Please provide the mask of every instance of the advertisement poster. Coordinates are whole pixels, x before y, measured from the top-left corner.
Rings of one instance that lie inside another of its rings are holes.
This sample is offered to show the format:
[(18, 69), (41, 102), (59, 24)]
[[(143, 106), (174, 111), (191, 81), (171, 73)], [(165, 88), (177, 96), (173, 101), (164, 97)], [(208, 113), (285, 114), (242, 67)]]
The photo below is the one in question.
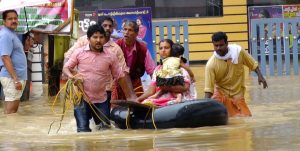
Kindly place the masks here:
[[(284, 5), (283, 8), (283, 13), (284, 18), (300, 18), (300, 5)], [(297, 22), (296, 26), (298, 35), (297, 38), (297, 42), (299, 46), (300, 44), (300, 21), (298, 22)], [(294, 41), (290, 40), (290, 48), (292, 48), (293, 42)], [(293, 37), (292, 33), (291, 35), (290, 33), (290, 39), (294, 38)], [(300, 45), (299, 47), (299, 52), (300, 50)]]
[[(25, 7), (14, 9), (18, 12), (19, 25), (16, 31), (20, 33), (28, 32), (27, 31), (27, 24), (28, 26), (29, 31), (30, 30), (34, 28), (38, 30), (45, 31), (51, 31), (55, 30), (58, 26), (62, 24), (69, 18), (70, 14), (71, 14), (69, 10), (72, 7), (68, 7), (70, 6), (70, 0), (56, 0), (51, 3), (43, 4), (44, 5), (32, 6)], [(0, 26), (3, 25), (2, 14), (0, 17)]]
[[(248, 12), (250, 32), (251, 32), (251, 20), (254, 19), (271, 18), (281, 18), (283, 17), (283, 13), (282, 6), (277, 5), (275, 6), (259, 6), (249, 7)], [(273, 25), (272, 29), (274, 29), (274, 31), (272, 31), (272, 34), (275, 34), (275, 25)], [(265, 29), (266, 31), (268, 27), (265, 24)], [(282, 23), (281, 25), (280, 24), (281, 28), (283, 27)], [(268, 32), (264, 33), (267, 34), (267, 33)]]
[(121, 38), (123, 37), (122, 26), (123, 22), (128, 21), (126, 20), (136, 21), (139, 26), (138, 40), (142, 41), (146, 44), (149, 51), (152, 56), (152, 58), (156, 57), (156, 52), (154, 52), (152, 45), (152, 15), (151, 8), (145, 7), (141, 8), (130, 8), (110, 9), (102, 9), (97, 11), (98, 17), (98, 19), (101, 19), (101, 17), (109, 16), (113, 18), (115, 22), (115, 28), (114, 32), (112, 36), (117, 38)]
[(283, 8), (283, 14), (284, 18), (291, 18), (300, 17), (300, 5), (284, 5)]
[[(273, 45), (276, 41), (272, 40), (272, 41), (269, 40), (270, 36), (274, 39), (276, 36), (276, 24), (272, 24), (271, 28), (268, 24), (264, 24), (263, 27), (263, 35), (261, 38), (261, 32), (260, 34), (261, 29), (258, 25), (255, 27), (251, 27), (252, 19), (259, 19), (278, 18), (282, 18), (283, 16), (282, 6), (278, 6), (274, 5), (276, 6), (259, 6), (249, 7), (248, 12), (249, 22), (249, 26), (250, 34), (253, 29), (251, 28), (256, 28), (256, 33), (254, 33), (255, 36), (251, 38), (264, 39), (265, 39), (264, 42), (265, 49), (264, 50), (265, 54), (268, 54), (270, 50), (269, 45), (273, 41)], [(280, 26), (281, 34), (283, 31), (283, 25), (281, 22)], [(260, 46), (262, 41), (254, 41), (257, 42), (257, 45)]]
[(281, 15), (283, 14), (282, 11), (282, 6), (256, 6), (254, 7), (249, 7), (249, 20), (253, 19), (268, 18), (280, 18), (284, 17)]
[(79, 37), (80, 37), (86, 34), (87, 30), (89, 26), (97, 23), (98, 19), (96, 11), (83, 11), (79, 12)]

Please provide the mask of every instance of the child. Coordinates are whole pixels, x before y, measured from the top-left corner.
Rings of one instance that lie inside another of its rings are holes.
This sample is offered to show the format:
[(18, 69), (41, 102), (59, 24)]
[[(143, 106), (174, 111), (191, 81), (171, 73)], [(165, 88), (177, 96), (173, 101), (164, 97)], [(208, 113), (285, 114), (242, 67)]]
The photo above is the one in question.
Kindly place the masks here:
[(172, 49), (171, 53), (172, 52), (171, 56), (175, 56), (180, 58), (181, 59), (180, 66), (181, 67), (185, 69), (188, 73), (190, 76), (192, 81), (191, 81), (192, 83), (196, 82), (195, 79), (194, 75), (192, 71), (188, 65), (186, 65), (187, 61), (187, 59), (183, 57), (184, 51), (185, 51), (183, 46), (177, 43), (175, 43), (174, 45), (173, 43)]
[[(172, 98), (170, 99), (163, 99), (159, 101), (154, 99), (158, 98), (167, 92), (162, 91), (159, 87), (162, 86), (167, 86), (184, 85), (185, 81), (183, 75), (182, 77), (182, 72), (180, 68), (181, 67), (187, 70), (193, 82), (194, 80), (194, 75), (189, 67), (185, 64), (187, 60), (186, 59), (182, 57), (184, 52), (184, 47), (179, 44), (173, 44), (172, 49), (170, 56), (170, 57), (166, 58), (163, 60), (161, 60), (162, 67), (157, 73), (156, 82), (157, 88), (156, 93), (143, 102), (145, 104), (152, 104), (160, 106), (168, 105), (182, 102), (183, 97), (182, 93), (172, 93), (170, 92)], [(164, 101), (169, 101), (167, 102)]]

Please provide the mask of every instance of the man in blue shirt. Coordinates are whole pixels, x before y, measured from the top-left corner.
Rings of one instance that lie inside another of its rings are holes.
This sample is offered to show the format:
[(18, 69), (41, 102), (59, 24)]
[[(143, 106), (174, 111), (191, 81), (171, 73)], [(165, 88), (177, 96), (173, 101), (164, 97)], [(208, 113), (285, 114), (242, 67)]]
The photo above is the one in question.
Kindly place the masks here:
[(0, 81), (2, 85), (5, 98), (4, 109), (4, 113), (7, 114), (16, 113), (18, 109), (20, 98), (23, 92), (27, 78), (27, 65), (26, 56), (23, 47), (22, 43), (16, 34), (15, 31), (18, 25), (18, 13), (14, 10), (7, 10), (2, 13), (4, 27), (0, 30), (0, 54), (1, 58), (0, 63)]

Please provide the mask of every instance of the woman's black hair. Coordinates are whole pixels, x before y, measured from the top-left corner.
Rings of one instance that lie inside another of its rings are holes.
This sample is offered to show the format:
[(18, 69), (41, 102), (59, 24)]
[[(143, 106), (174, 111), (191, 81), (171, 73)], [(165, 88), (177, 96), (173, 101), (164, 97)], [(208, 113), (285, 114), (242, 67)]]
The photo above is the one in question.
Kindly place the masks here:
[(261, 14), (265, 17), (263, 18), (271, 18), (271, 16), (268, 10), (267, 9), (263, 9), (258, 13)]
[[(166, 42), (170, 45), (171, 49), (172, 49), (174, 42), (170, 39), (164, 39), (160, 41), (159, 41), (158, 45), (159, 45), (163, 42)], [(160, 61), (156, 64), (160, 65), (158, 64), (162, 65), (163, 63), (162, 64), (162, 60), (160, 57)], [(173, 50), (171, 50), (171, 51), (172, 51)]]
[(164, 39), (160, 41), (159, 41), (158, 45), (159, 45), (163, 42), (165, 42), (169, 43), (171, 48), (172, 48), (172, 47), (174, 43), (171, 39)]

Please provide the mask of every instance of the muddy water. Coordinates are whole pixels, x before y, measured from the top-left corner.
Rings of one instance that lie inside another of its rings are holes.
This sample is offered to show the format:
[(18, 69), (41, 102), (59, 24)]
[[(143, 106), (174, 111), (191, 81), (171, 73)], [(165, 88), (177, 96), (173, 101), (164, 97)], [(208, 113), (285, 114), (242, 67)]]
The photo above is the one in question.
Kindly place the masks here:
[[(72, 110), (69, 110), (63, 120), (60, 130), (56, 133), (59, 127), (59, 122), (60, 116), (53, 113), (51, 109), (51, 101), (47, 97), (36, 99), (32, 98), (30, 101), (22, 102), (18, 113), (11, 115), (4, 115), (2, 101), (0, 111), (0, 150), (26, 150), (59, 150), (63, 151), (68, 150), (80, 150), (84, 151), (89, 150), (159, 150), (166, 151), (171, 150), (176, 151), (189, 150), (217, 150), (232, 151), (271, 150), (299, 150), (300, 146), (300, 76), (282, 77), (266, 77), (270, 87), (265, 90), (258, 86), (256, 77), (250, 77), (247, 80), (247, 86), (248, 90), (246, 96), (250, 108), (254, 117), (246, 118), (229, 118), (229, 124), (225, 126), (178, 129), (154, 130), (121, 130), (114, 128), (108, 130), (89, 133), (76, 133), (76, 124), (74, 119)], [(195, 65), (191, 68), (196, 73), (197, 87), (199, 98), (203, 98), (204, 69), (202, 65)], [(61, 109), (61, 102), (52, 108), (58, 113)], [(48, 133), (50, 123), (56, 120), (49, 134)]]

